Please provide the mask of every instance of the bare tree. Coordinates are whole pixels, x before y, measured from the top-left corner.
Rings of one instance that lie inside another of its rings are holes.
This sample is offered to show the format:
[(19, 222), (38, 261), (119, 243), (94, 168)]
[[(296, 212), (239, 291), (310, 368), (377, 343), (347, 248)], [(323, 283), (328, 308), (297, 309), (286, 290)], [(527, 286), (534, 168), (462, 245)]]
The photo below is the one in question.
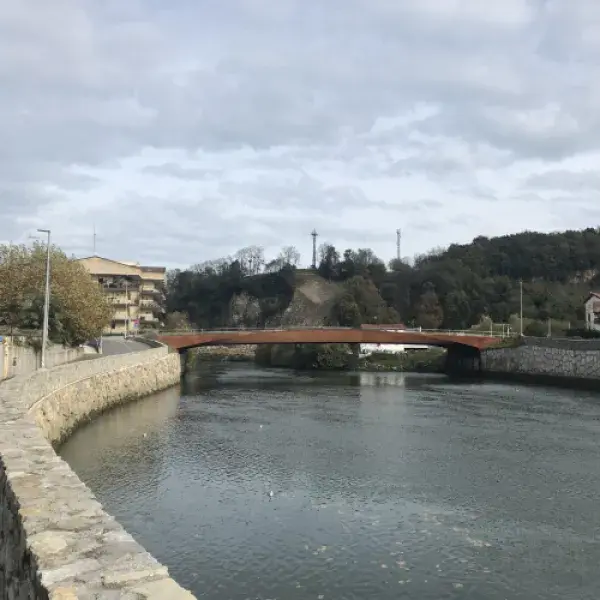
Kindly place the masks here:
[(299, 264), (301, 255), (295, 246), (286, 246), (282, 248), (282, 249), (278, 257), (281, 261), (283, 265), (289, 265), (295, 267)]
[(250, 274), (254, 275), (258, 274), (262, 271), (265, 264), (264, 249), (259, 246), (252, 246), (248, 249), (250, 250), (250, 255), (249, 270)]

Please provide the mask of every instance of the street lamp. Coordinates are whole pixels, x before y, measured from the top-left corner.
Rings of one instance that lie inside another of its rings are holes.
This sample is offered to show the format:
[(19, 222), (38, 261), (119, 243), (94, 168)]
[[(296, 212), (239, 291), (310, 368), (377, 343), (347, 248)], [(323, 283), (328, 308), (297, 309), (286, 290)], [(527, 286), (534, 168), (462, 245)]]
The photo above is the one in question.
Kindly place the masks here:
[(45, 288), (44, 306), (43, 325), (42, 339), (41, 358), (41, 368), (45, 370), (46, 364), (46, 348), (48, 337), (49, 315), (50, 285), (50, 248), (51, 230), (47, 229), (37, 229), (38, 232), (47, 234), (47, 252), (46, 265)]
[(523, 281), (524, 280), (520, 279), (520, 336), (523, 337)]

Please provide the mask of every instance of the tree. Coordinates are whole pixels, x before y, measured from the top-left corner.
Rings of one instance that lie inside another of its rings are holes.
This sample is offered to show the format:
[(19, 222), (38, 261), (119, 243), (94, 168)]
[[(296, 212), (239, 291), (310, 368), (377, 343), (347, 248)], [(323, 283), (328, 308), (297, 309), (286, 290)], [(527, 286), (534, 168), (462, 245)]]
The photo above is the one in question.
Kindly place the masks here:
[(360, 276), (356, 276), (346, 281), (343, 286), (342, 292), (336, 300), (332, 308), (330, 318), (331, 324), (352, 327), (357, 327), (365, 323), (398, 323), (399, 317), (395, 310), (387, 305), (380, 295), (378, 289), (370, 279)]
[(288, 265), (292, 267), (297, 267), (298, 263), (299, 265), (301, 255), (297, 248), (293, 246), (284, 246), (281, 251), (279, 257), (281, 259), (283, 266)]
[[(51, 247), (51, 279), (49, 321), (49, 337), (52, 341), (69, 345), (76, 345), (98, 336), (110, 320), (112, 311), (99, 287), (80, 263), (68, 257), (57, 247)], [(32, 246), (0, 246), (0, 323), (10, 329), (18, 328), (39, 330), (42, 326), (45, 291), (46, 247), (37, 243)]]
[(338, 268), (340, 260), (339, 254), (334, 246), (330, 244), (322, 244), (319, 249), (320, 262), (317, 271), (322, 277), (329, 280), (336, 279), (339, 273)]
[(168, 331), (188, 331), (192, 329), (188, 316), (185, 313), (176, 311), (171, 313), (167, 314), (165, 320), (165, 329)]
[(417, 324), (425, 329), (438, 329), (443, 321), (443, 311), (434, 288), (427, 285), (419, 300), (417, 307)]

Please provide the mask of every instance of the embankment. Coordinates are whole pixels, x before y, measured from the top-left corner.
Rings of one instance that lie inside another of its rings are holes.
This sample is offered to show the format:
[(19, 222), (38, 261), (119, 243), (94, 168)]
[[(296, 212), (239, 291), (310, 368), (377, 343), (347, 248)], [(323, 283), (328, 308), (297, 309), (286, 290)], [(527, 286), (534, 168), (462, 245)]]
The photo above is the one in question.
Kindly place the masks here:
[(226, 361), (253, 361), (255, 356), (256, 345), (237, 345), (235, 346), (202, 346), (191, 349), (188, 353), (190, 360), (207, 359), (218, 359)]
[(180, 362), (178, 354), (169, 354), (165, 346), (141, 352), (101, 358), (69, 364), (25, 376), (18, 376), (0, 385), (0, 599), (108, 600), (120, 598), (163, 600), (190, 600), (194, 597), (169, 578), (167, 570), (137, 543), (102, 507), (91, 492), (53, 449), (79, 425), (108, 408), (174, 385), (180, 379)]
[(524, 338), (518, 347), (488, 349), (481, 353), (481, 369), (483, 375), (509, 380), (594, 389), (600, 390), (600, 341), (594, 340), (539, 338)]

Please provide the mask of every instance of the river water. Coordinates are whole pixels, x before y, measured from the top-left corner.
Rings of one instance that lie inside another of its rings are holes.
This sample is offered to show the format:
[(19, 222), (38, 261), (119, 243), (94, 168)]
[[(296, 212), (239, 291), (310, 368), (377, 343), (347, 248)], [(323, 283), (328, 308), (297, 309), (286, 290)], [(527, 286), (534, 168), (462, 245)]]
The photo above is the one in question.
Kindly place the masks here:
[(594, 600), (600, 595), (600, 395), (546, 388), (480, 383), (452, 383), (443, 377), (394, 374), (304, 375), (219, 363), (188, 379), (181, 390), (170, 390), (115, 410), (76, 432), (60, 452), (106, 507), (155, 556), (168, 567), (173, 577), (199, 597), (217, 600), (268, 599), (302, 600), (371, 599)]

